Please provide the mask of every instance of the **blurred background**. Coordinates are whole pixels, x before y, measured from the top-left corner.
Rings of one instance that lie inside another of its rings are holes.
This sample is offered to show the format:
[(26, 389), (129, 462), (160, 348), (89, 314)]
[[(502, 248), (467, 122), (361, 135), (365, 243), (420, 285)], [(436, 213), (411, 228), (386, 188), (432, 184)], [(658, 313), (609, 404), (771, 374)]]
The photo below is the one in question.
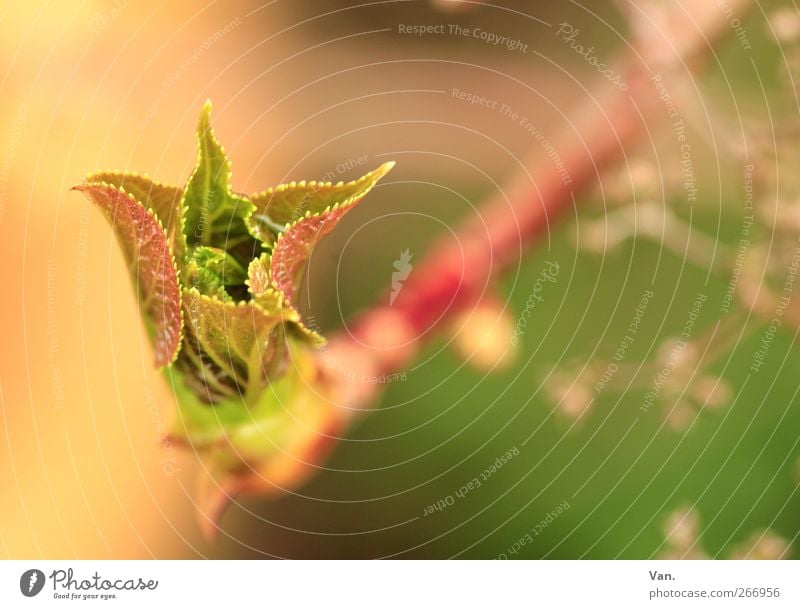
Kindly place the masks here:
[[(773, 318), (742, 296), (769, 282), (764, 261), (778, 245), (793, 253), (800, 229), (796, 145), (798, 106), (793, 76), (800, 63), (800, 17), (792, 3), (769, 2), (740, 17), (715, 0), (729, 31), (696, 79), (687, 78), (681, 109), (692, 146), (694, 201), (687, 205), (681, 154), (667, 120), (653, 120), (643, 144), (578, 198), (579, 204), (499, 283), (496, 296), (512, 329), (528, 310), (518, 348), (493, 371), (467, 362), (449, 343), (464, 327), (445, 332), (352, 429), (310, 483), (275, 501), (242, 500), (229, 509), (219, 541), (203, 540), (194, 517), (195, 456), (158, 444), (174, 413), (172, 394), (153, 363), (122, 257), (104, 218), (70, 187), (92, 170), (134, 170), (169, 183), (183, 184), (195, 163), (194, 125), (203, 101), (213, 99), (215, 128), (233, 162), (233, 186), (246, 193), (294, 179), (352, 179), (392, 158), (398, 166), (362, 206), (352, 212), (314, 256), (304, 302), (324, 330), (332, 330), (385, 294), (399, 255), (408, 249), (413, 269), (435, 236), (451, 232), (510, 176), (523, 158), (548, 158), (542, 144), (518, 120), (453, 95), (454, 88), (505, 104), (552, 142), (607, 83), (589, 60), (554, 31), (564, 22), (580, 32), (575, 40), (610, 65), (632, 40), (624, 2), (507, 2), (500, 6), (420, 0), (362, 3), (354, 1), (188, 2), (130, 0), (73, 2), (5, 0), (0, 8), (0, 250), (4, 262), (0, 309), (0, 556), (8, 558), (480, 558), (796, 557), (800, 518), (800, 473), (797, 324), (788, 320), (770, 336), (760, 369), (750, 372)], [(449, 32), (452, 25), (504, 35), (519, 48)], [(749, 200), (757, 209), (746, 252), (738, 257)], [(445, 24), (447, 34), (406, 35), (399, 26)], [(542, 271), (555, 261), (559, 274), (536, 287)], [(674, 342), (691, 319), (691, 338), (684, 350)], [(626, 232), (634, 209), (640, 221)]]

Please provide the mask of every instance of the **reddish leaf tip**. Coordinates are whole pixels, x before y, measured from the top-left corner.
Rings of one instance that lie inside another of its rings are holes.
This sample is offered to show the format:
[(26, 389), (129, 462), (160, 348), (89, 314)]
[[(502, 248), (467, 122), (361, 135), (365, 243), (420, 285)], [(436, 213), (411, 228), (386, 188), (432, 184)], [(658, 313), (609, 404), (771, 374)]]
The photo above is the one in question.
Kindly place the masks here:
[(151, 325), (153, 340), (155, 344), (155, 367), (162, 367), (172, 363), (180, 347), (182, 336), (182, 316), (180, 292), (176, 265), (163, 227), (155, 213), (122, 189), (111, 184), (99, 183), (78, 185), (74, 189), (82, 192), (101, 209), (111, 224), (125, 255), (130, 272), (138, 289), (141, 310)]

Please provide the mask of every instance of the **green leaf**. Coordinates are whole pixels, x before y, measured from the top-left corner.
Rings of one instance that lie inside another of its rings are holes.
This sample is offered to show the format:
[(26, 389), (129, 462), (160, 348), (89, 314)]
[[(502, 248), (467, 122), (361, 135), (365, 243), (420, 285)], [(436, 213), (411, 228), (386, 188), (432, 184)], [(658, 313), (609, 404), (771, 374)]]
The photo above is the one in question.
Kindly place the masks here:
[(244, 285), (247, 278), (247, 271), (238, 261), (225, 251), (217, 248), (201, 246), (194, 249), (192, 255), (192, 259), (200, 266), (211, 271), (220, 277), (220, 279), (224, 285)]
[(258, 258), (254, 259), (250, 264), (248, 268), (248, 277), (247, 282), (249, 291), (252, 299), (257, 302), (260, 297), (274, 290), (269, 278), (268, 256), (265, 254)]
[(225, 302), (234, 302), (233, 298), (228, 292), (220, 276), (209, 269), (197, 265), (195, 261), (190, 259), (187, 264), (185, 271), (185, 278), (183, 282), (184, 286), (197, 289), (201, 293), (207, 296), (215, 298)]
[[(291, 307), (290, 303), (285, 300), (283, 293), (272, 284), (269, 278), (269, 266), (268, 257), (265, 253), (259, 258), (252, 261), (248, 269), (248, 288), (253, 302), (267, 309), (277, 306), (284, 307)], [(302, 321), (298, 312), (297, 319), (290, 322), (288, 326), (295, 336), (315, 347), (319, 347), (326, 344), (325, 338), (315, 331), (307, 327)]]
[[(202, 294), (195, 288), (183, 291), (186, 336), (183, 349), (177, 363), (184, 372), (202, 368), (201, 373), (212, 376), (198, 379), (204, 382), (212, 380), (217, 382), (220, 394), (238, 392), (246, 403), (251, 403), (266, 387), (271, 377), (278, 372), (286, 351), (286, 340), (282, 322), (299, 320), (299, 315), (290, 307), (283, 306), (283, 298), (277, 293), (268, 307), (244, 302), (235, 303), (222, 301)], [(212, 393), (209, 400), (213, 403), (215, 397)]]
[(245, 278), (237, 276), (242, 275), (241, 265), (223, 250), (204, 246), (193, 248), (192, 254), (188, 259), (182, 284), (187, 287), (196, 288), (201, 294), (217, 298), (223, 301), (232, 301), (233, 299), (226, 289), (226, 285), (238, 283), (243, 283)]
[(211, 102), (206, 102), (197, 126), (198, 162), (185, 188), (182, 206), (185, 211), (185, 235), (189, 245), (202, 245), (215, 247), (229, 251), (244, 267), (261, 249), (248, 229), (247, 220), (256, 208), (249, 200), (233, 193), (230, 188), (231, 164), (210, 125)]
[[(332, 231), (341, 218), (363, 198), (381, 177), (385, 175), (395, 164), (391, 162), (383, 165), (360, 179), (345, 185), (330, 187), (328, 195), (338, 188), (339, 193), (351, 195), (340, 201), (324, 207), (315, 199), (313, 208), (306, 211), (305, 216), (286, 227), (276, 240), (270, 260), (270, 276), (272, 284), (282, 292), (290, 303), (294, 301), (313, 249), (319, 240)], [(330, 195), (323, 200), (329, 201), (337, 198)]]
[(193, 249), (186, 266), (185, 275), (183, 285), (196, 288), (202, 294), (215, 297), (224, 301), (230, 301), (245, 295), (247, 290), (245, 284), (247, 277), (246, 270), (235, 258), (223, 250), (207, 246), (200, 246)]
[(177, 269), (168, 242), (167, 234), (155, 213), (119, 187), (105, 183), (92, 183), (73, 187), (85, 195), (100, 208), (111, 224), (122, 249), (139, 296), (139, 305), (155, 345), (155, 362), (158, 367), (171, 363), (179, 351), (181, 340), (182, 318), (181, 298)]
[(146, 175), (140, 175), (136, 173), (110, 172), (106, 171), (86, 175), (85, 184), (108, 184), (123, 190), (131, 195), (154, 213), (161, 223), (166, 233), (168, 243), (176, 259), (179, 269), (183, 268), (186, 249), (186, 244), (182, 226), (183, 216), (182, 204), (183, 190), (176, 186), (168, 185), (154, 181)]
[(317, 182), (315, 181), (284, 184), (250, 196), (256, 210), (249, 220), (251, 231), (258, 236), (264, 236), (266, 241), (273, 233), (280, 232), (283, 227), (308, 215), (315, 215), (322, 212), (327, 208), (338, 205), (345, 206), (363, 198), (375, 185), (383, 177), (393, 168), (395, 162), (388, 162), (357, 180), (346, 183)]

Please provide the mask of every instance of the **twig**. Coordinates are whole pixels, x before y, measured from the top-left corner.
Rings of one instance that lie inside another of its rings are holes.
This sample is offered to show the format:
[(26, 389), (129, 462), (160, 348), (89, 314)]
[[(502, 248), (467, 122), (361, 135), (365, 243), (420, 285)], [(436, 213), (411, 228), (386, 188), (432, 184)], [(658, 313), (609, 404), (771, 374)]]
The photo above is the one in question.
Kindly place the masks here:
[[(525, 248), (534, 245), (556, 220), (574, 204), (575, 197), (597, 181), (600, 171), (622, 158), (647, 130), (646, 117), (667, 112), (653, 79), (658, 74), (667, 88), (671, 78), (688, 78), (712, 49), (711, 43), (731, 28), (729, 20), (714, 0), (688, 0), (660, 3), (642, 0), (627, 3), (635, 42), (620, 63), (629, 88), (624, 91), (604, 81), (576, 113), (577, 123), (555, 143), (564, 166), (560, 170), (548, 159), (528, 164), (534, 171), (521, 171), (509, 188), (490, 199), (476, 216), (467, 219), (457, 232), (457, 242), (440, 240), (416, 268), (391, 306), (379, 304), (359, 315), (346, 331), (333, 336), (326, 359), (340, 381), (339, 405), (356, 410), (370, 406), (381, 386), (361, 380), (404, 369), (422, 345), (453, 316), (474, 306), (491, 287), (492, 277), (518, 262)], [(752, 0), (728, 0), (727, 6), (740, 15), (752, 4)]]

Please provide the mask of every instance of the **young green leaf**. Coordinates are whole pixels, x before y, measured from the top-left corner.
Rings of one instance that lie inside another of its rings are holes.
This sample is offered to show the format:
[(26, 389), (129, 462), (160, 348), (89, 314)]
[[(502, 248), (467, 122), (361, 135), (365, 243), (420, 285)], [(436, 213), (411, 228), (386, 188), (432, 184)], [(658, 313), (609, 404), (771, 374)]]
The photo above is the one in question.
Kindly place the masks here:
[(240, 263), (224, 250), (218, 248), (202, 246), (193, 249), (192, 258), (199, 266), (214, 272), (220, 279), (224, 285), (243, 285), (247, 278), (247, 272), (244, 267)]
[[(276, 300), (279, 307), (287, 307), (292, 308), (291, 304), (285, 300), (283, 293), (270, 282), (268, 257), (265, 253), (259, 258), (253, 260), (248, 269), (248, 288), (251, 295), (252, 301), (268, 310), (275, 306)], [(298, 338), (316, 347), (322, 346), (327, 342), (322, 335), (304, 325), (298, 312), (295, 318), (288, 326), (291, 332)]]
[(222, 373), (223, 382), (232, 381), (241, 393), (243, 399), (248, 402), (255, 398), (267, 385), (271, 374), (275, 372), (285, 352), (287, 339), (283, 336), (282, 321), (296, 321), (299, 317), (292, 308), (279, 306), (282, 300), (278, 294), (269, 308), (250, 303), (223, 302), (215, 298), (203, 295), (197, 289), (190, 289), (183, 292), (186, 327), (186, 341), (202, 359), (208, 360)]
[(179, 269), (183, 268), (186, 246), (185, 238), (182, 225), (183, 215), (182, 204), (183, 190), (176, 186), (168, 185), (153, 181), (148, 176), (135, 173), (111, 172), (99, 172), (85, 176), (85, 184), (108, 184), (123, 190), (131, 195), (154, 213), (161, 223), (166, 233), (168, 243), (175, 257)]
[(248, 278), (247, 280), (248, 288), (252, 298), (257, 301), (262, 295), (274, 291), (269, 279), (269, 273), (268, 256), (265, 254), (260, 257), (252, 260), (248, 268)]
[(355, 202), (363, 197), (374, 187), (376, 183), (392, 169), (394, 162), (387, 162), (356, 180), (345, 183), (317, 182), (315, 181), (283, 184), (249, 197), (257, 210), (247, 220), (254, 235), (269, 235), (279, 229), (308, 215), (314, 215), (323, 212), (326, 208)]
[(211, 103), (206, 102), (197, 126), (198, 161), (195, 169), (188, 182), (184, 192), (182, 207), (185, 211), (185, 233), (188, 244), (211, 246), (226, 250), (245, 266), (257, 252), (258, 246), (250, 232), (246, 221), (256, 208), (249, 200), (233, 193), (230, 188), (231, 164), (210, 125)]
[(184, 286), (197, 288), (201, 294), (215, 297), (223, 301), (233, 301), (245, 294), (246, 270), (239, 262), (224, 250), (207, 246), (198, 246), (193, 249), (187, 261), (183, 283)]
[(154, 341), (156, 366), (161, 367), (173, 361), (180, 347), (182, 323), (181, 297), (176, 266), (168, 242), (167, 235), (155, 213), (122, 189), (110, 184), (92, 183), (73, 187), (85, 195), (103, 211), (113, 228), (124, 255), (139, 296), (139, 306)]
[[(380, 178), (384, 176), (395, 164), (390, 161), (362, 178), (345, 185), (335, 186), (328, 190), (330, 195), (337, 188), (341, 194), (351, 195), (330, 206), (323, 207), (316, 199), (313, 209), (305, 212), (305, 216), (285, 228), (284, 232), (279, 235), (274, 245), (270, 263), (270, 275), (273, 285), (282, 291), (290, 302), (294, 301), (310, 257), (314, 247), (319, 240), (332, 231), (341, 218), (361, 200)], [(325, 200), (331, 200), (337, 197), (330, 196)]]

